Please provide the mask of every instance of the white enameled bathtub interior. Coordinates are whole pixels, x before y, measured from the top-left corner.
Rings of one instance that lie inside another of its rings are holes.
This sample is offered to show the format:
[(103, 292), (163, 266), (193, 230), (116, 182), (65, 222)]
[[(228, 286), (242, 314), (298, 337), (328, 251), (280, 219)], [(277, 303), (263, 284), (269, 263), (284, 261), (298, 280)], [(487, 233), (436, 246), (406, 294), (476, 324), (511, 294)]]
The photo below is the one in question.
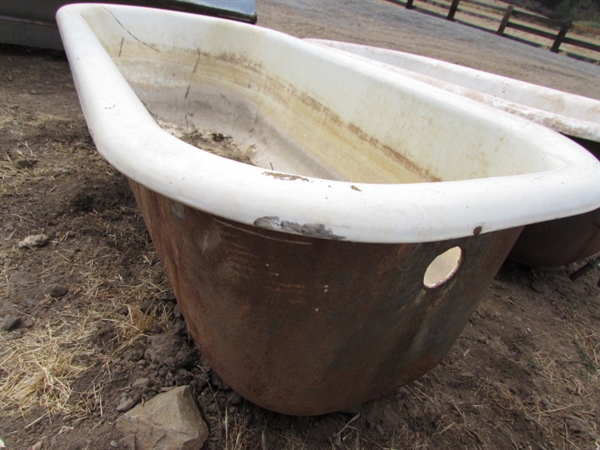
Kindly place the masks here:
[[(258, 150), (253, 162), (264, 168), (303, 175), (370, 183), (436, 181), (445, 181), (517, 174), (551, 168), (542, 149), (530, 145), (527, 133), (508, 134), (492, 121), (480, 121), (474, 112), (460, 110), (470, 105), (453, 105), (454, 98), (427, 99), (419, 96), (409, 88), (403, 91), (383, 87), (387, 80), (372, 80), (368, 83), (361, 77), (346, 77), (343, 71), (332, 72), (330, 62), (311, 54), (288, 52), (284, 42), (271, 41), (259, 27), (232, 27), (229, 22), (206, 19), (207, 26), (199, 29), (194, 22), (184, 23), (171, 35), (162, 32), (160, 24), (151, 27), (128, 11), (120, 12), (118, 17), (106, 11), (103, 19), (89, 24), (138, 96), (157, 118), (180, 125), (197, 125), (233, 136), (240, 146), (255, 145)], [(438, 115), (429, 114), (432, 106), (439, 110)], [(532, 148), (526, 153), (520, 149), (528, 145)]]
[[(271, 30), (218, 19), (131, 7), (99, 5), (82, 5), (63, 8), (57, 16), (86, 118), (100, 152), (125, 175), (185, 204), (246, 223), (266, 223), (275, 228), (284, 223), (316, 224), (343, 238), (375, 242), (398, 241), (416, 242), (468, 235), (478, 228), (482, 233), (591, 209), (600, 202), (588, 188), (598, 171), (597, 161), (569, 140), (542, 127), (466, 99)], [(263, 169), (242, 169), (238, 163), (218, 161), (160, 135), (144, 108), (157, 120), (182, 128), (199, 127), (232, 136), (240, 147), (251, 149), (253, 163)]]

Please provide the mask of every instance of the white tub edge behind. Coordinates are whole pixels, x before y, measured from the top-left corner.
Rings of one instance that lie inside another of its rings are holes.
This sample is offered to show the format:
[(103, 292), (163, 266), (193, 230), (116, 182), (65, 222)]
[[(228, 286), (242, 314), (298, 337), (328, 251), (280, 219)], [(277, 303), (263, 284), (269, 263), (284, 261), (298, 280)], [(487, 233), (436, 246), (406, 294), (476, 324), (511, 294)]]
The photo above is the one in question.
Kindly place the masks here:
[(335, 51), (350, 55), (360, 60), (367, 61), (377, 66), (478, 101), (522, 117), (567, 135), (600, 142), (600, 101), (507, 77), (427, 57), (389, 49), (337, 41), (308, 38), (304, 41)]
[[(274, 177), (273, 172), (231, 161), (202, 152), (168, 134), (157, 125), (120, 73), (80, 13), (95, 5), (71, 5), (60, 9), (57, 18), (86, 120), (98, 149), (113, 166), (130, 178), (163, 195), (194, 208), (246, 224), (255, 224), (262, 219), (272, 218), (269, 227), (274, 228), (285, 222), (322, 227), (326, 234), (315, 236), (366, 242), (427, 242), (472, 235), (475, 229), (484, 233), (581, 213), (600, 207), (600, 167), (598, 161), (578, 146), (542, 127), (514, 119), (515, 130), (535, 135), (536, 145), (550, 147), (548, 156), (562, 162), (555, 169), (531, 174), (447, 182), (410, 184), (381, 184), (351, 183), (304, 177)], [(248, 26), (257, 33), (267, 33), (304, 52), (314, 51), (328, 58), (328, 50), (313, 50), (316, 46), (274, 31)], [(355, 61), (350, 57), (338, 56), (348, 67), (357, 67), (378, 77), (388, 76), (383, 71)], [(490, 107), (486, 114), (496, 115)], [(234, 27), (247, 25), (230, 23)]]

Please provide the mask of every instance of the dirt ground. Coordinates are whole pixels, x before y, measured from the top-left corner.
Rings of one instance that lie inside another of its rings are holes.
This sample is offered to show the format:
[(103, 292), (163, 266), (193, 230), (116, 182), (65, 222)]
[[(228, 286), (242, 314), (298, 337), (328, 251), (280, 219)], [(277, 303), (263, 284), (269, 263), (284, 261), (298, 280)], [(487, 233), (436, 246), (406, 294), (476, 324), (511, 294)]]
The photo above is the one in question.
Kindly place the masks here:
[[(0, 447), (11, 449), (124, 449), (114, 422), (124, 409), (175, 385), (192, 384), (202, 413), (211, 431), (205, 449), (561, 449), (600, 449), (600, 291), (597, 271), (573, 282), (567, 276), (583, 263), (551, 269), (531, 269), (506, 261), (448, 357), (428, 374), (388, 395), (364, 404), (355, 411), (308, 418), (285, 417), (256, 407), (232, 392), (202, 361), (190, 339), (126, 181), (97, 154), (85, 126), (65, 56), (59, 52), (0, 45), (0, 321)], [(381, 0), (346, 1), (258, 0), (259, 24), (298, 36), (337, 39), (399, 49), (443, 59), (600, 99), (600, 67), (410, 11)]]

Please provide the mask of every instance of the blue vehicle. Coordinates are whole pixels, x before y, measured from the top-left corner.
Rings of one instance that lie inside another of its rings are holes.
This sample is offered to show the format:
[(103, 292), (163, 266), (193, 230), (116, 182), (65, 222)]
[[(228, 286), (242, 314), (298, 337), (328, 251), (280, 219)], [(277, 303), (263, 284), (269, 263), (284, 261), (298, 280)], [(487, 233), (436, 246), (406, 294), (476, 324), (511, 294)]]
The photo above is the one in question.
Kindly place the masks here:
[(0, 4), (0, 43), (12, 44), (55, 49), (63, 48), (54, 15), (61, 6), (71, 3), (116, 3), (159, 8), (230, 19), (254, 24), (257, 20), (257, 16), (255, 0), (127, 0), (113, 1), (109, 0), (89, 1), (81, 0), (77, 1), (59, 0), (3, 0)]

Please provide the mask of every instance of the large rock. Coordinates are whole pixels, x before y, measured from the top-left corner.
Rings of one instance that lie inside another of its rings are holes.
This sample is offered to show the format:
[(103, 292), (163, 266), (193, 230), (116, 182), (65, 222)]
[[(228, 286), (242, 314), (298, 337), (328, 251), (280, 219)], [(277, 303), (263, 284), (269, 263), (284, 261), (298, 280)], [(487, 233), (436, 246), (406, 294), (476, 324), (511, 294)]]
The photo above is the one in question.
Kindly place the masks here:
[(118, 419), (116, 425), (118, 429), (125, 437), (123, 441), (132, 450), (200, 450), (208, 436), (208, 429), (195, 404), (189, 386), (181, 386), (156, 396), (150, 400), (133, 408)]

